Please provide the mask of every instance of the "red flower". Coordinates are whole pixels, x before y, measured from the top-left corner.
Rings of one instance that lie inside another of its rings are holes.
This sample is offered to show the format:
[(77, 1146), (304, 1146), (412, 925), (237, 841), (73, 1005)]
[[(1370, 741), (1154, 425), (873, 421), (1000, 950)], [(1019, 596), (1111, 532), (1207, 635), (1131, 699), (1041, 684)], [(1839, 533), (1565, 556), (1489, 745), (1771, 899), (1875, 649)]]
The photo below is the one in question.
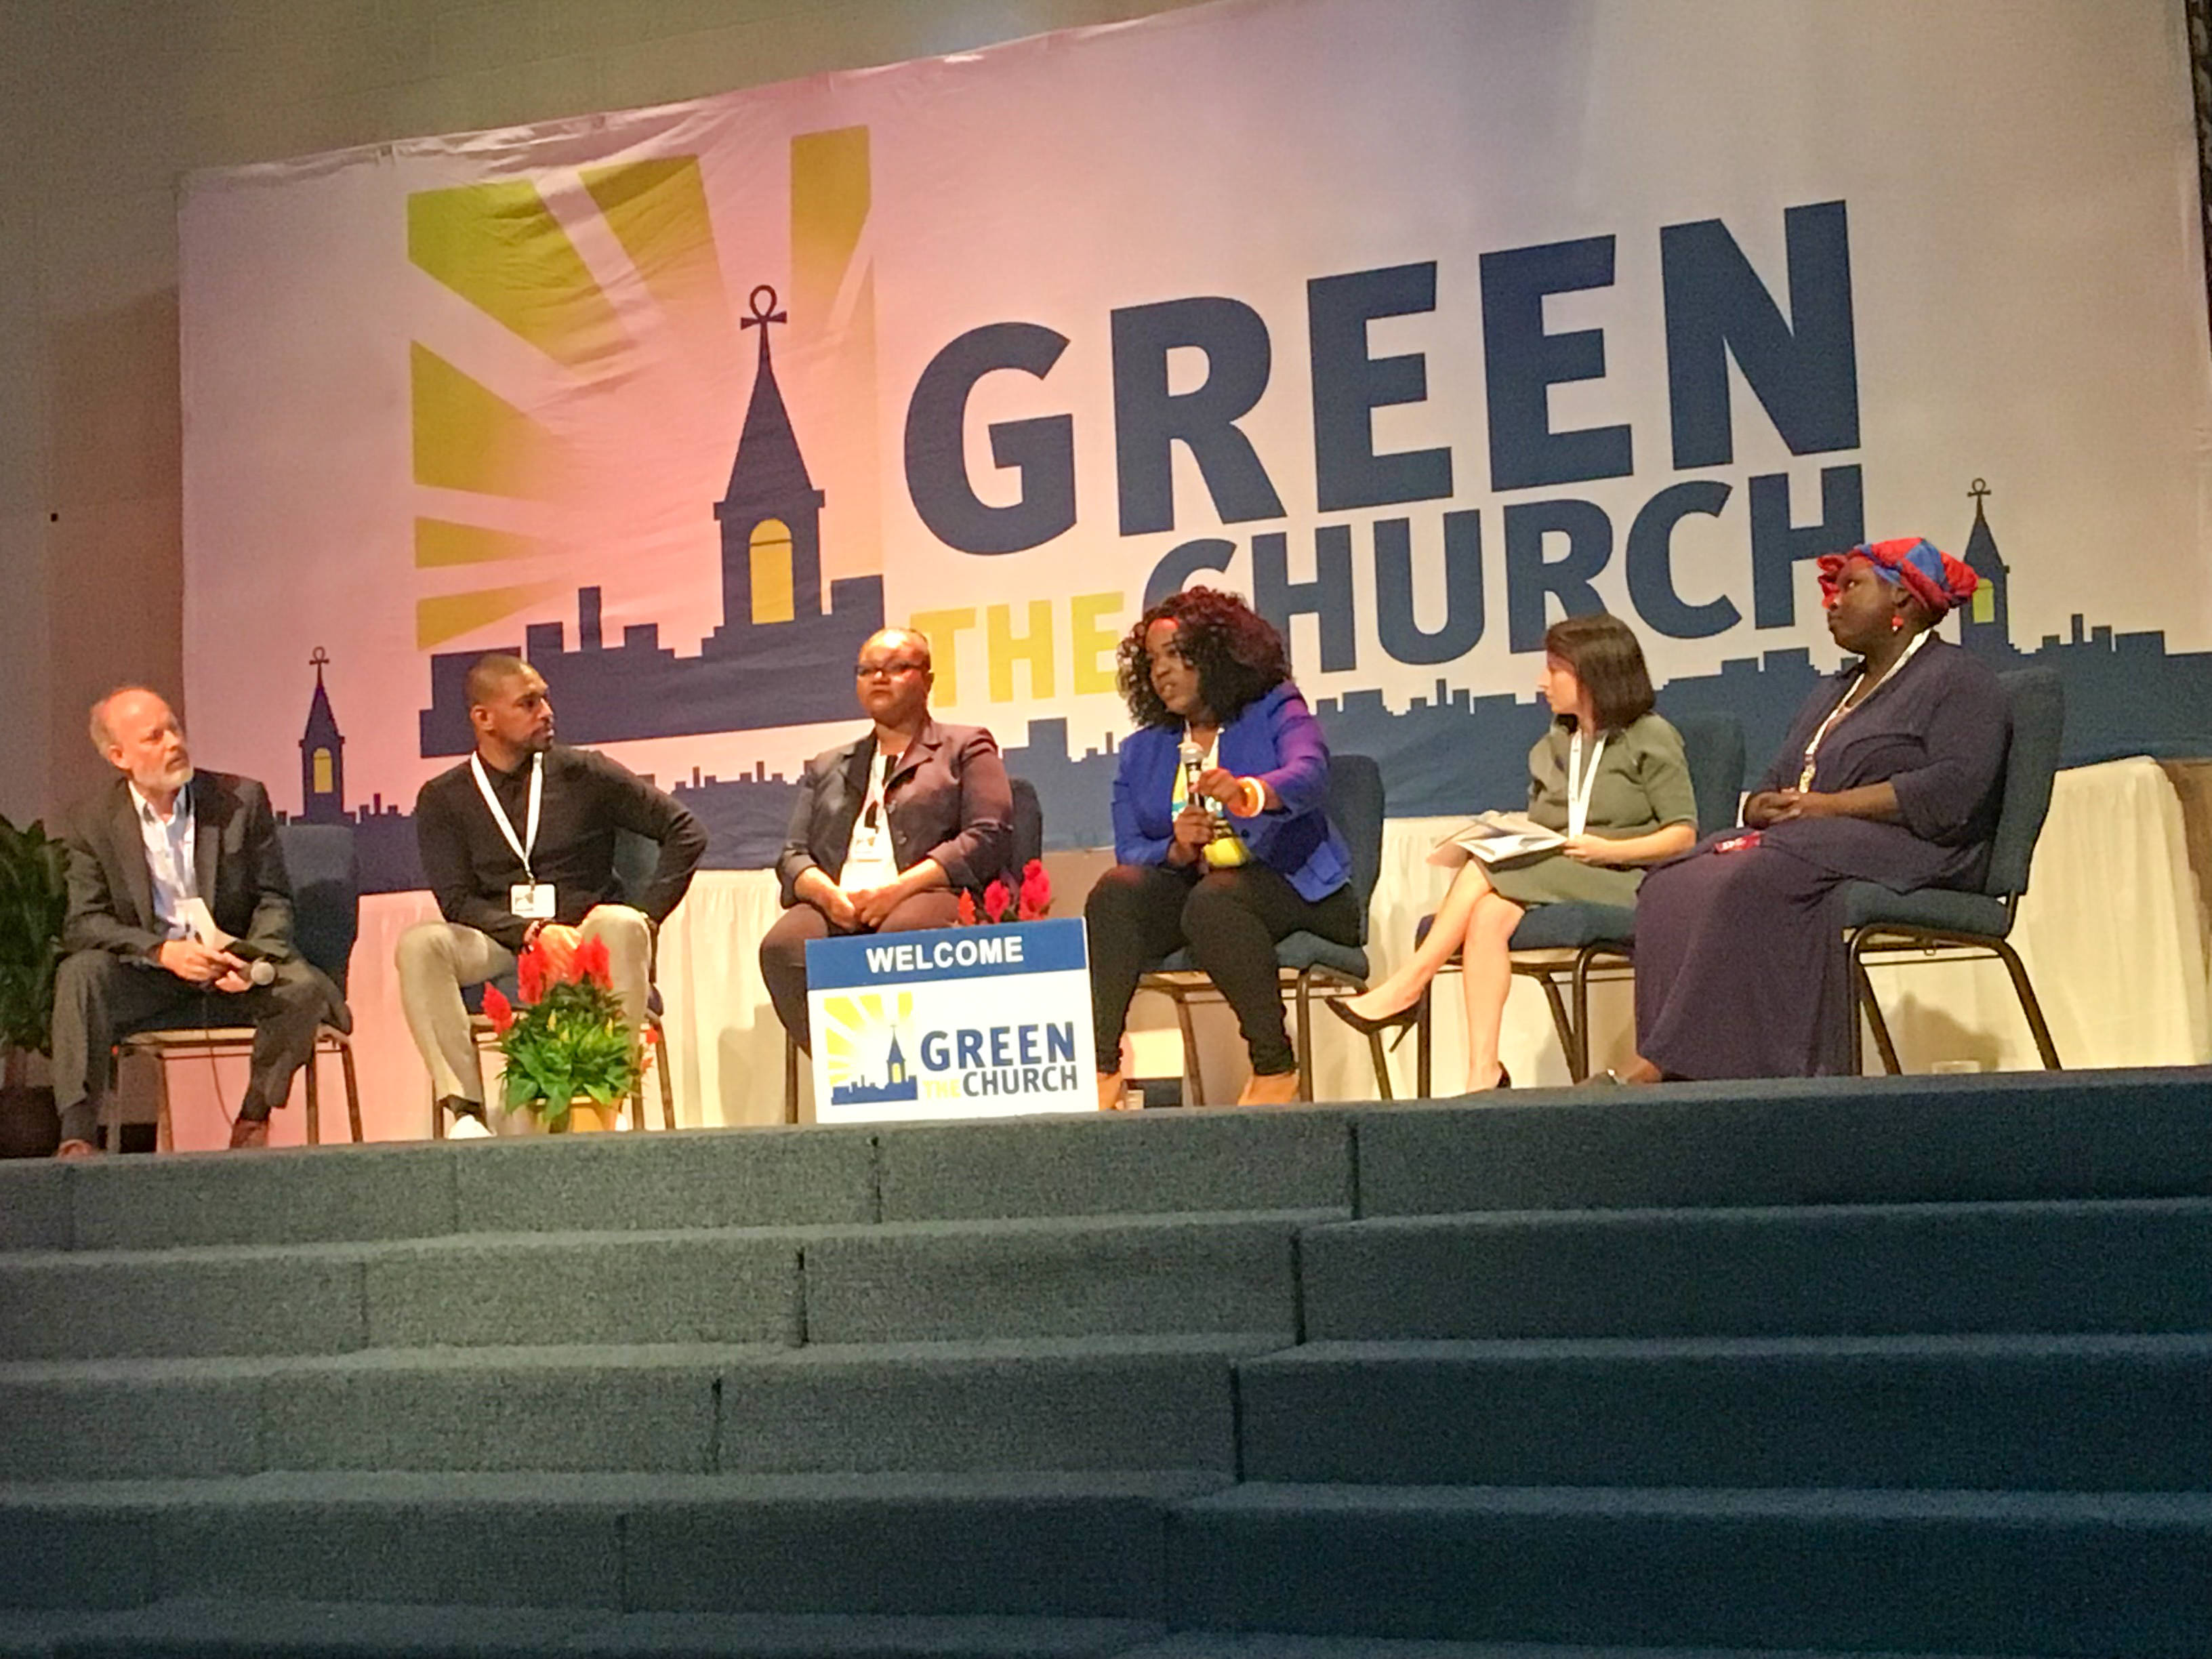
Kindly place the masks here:
[(538, 947), (534, 945), (521, 955), (518, 963), (518, 979), (520, 994), (523, 1002), (534, 1004), (541, 1000), (545, 986), (546, 962)]
[(483, 1011), (494, 1026), (495, 1031), (502, 1036), (509, 1030), (514, 1023), (515, 1016), (514, 1009), (508, 1000), (495, 985), (486, 984), (483, 997)]
[(1040, 920), (1048, 913), (1052, 897), (1051, 882), (1040, 860), (1033, 859), (1025, 866), (1021, 880), (1019, 915), (1023, 921)]
[(963, 889), (959, 895), (957, 906), (957, 920), (961, 926), (975, 926), (978, 920), (973, 893)]
[(579, 982), (587, 980), (605, 990), (611, 990), (611, 972), (609, 949), (604, 939), (596, 937), (580, 945), (574, 961), (574, 975)]
[(988, 919), (994, 923), (1007, 919), (1012, 908), (1012, 896), (1002, 878), (992, 881), (986, 889), (983, 908)]

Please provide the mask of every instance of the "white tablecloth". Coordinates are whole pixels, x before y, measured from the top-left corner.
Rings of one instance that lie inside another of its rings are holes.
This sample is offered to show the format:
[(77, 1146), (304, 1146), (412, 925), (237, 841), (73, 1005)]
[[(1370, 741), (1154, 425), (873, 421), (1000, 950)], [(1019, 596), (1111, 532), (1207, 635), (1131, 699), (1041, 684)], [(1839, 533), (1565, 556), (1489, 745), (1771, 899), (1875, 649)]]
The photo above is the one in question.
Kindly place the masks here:
[[(2063, 1060), (2070, 1067), (2212, 1062), (2212, 1000), (2179, 801), (2162, 769), (2149, 760), (2127, 760), (2061, 773), (2014, 939), (2036, 983)], [(781, 1121), (782, 1039), (757, 973), (757, 943), (778, 913), (776, 883), (769, 872), (703, 872), (661, 936), (659, 966), (679, 1122), (686, 1127)], [(1991, 962), (1877, 968), (1876, 984), (1908, 1071), (1949, 1059), (2012, 1069), (2038, 1063), (2002, 967)], [(434, 910), (427, 894), (366, 897), (349, 985), (368, 1137), (414, 1139), (429, 1133), (428, 1085), (401, 1018), (392, 963), (398, 933)], [(1404, 957), (1419, 917), (1432, 909), (1448, 883), (1425, 854), (1454, 819), (1396, 819), (1388, 824), (1371, 930), (1378, 973)], [(218, 1085), (207, 1061), (175, 1061), (171, 1081), (179, 1146), (219, 1146), (226, 1135), (217, 1094), (234, 1101), (245, 1079), (243, 1061), (224, 1061)], [(1517, 981), (1507, 1006), (1503, 1054), (1517, 1081), (1541, 1084), (1567, 1080), (1540, 990)], [(1322, 1098), (1370, 1098), (1375, 1093), (1364, 1043), (1324, 1013), (1317, 1035), (1318, 1092)], [(1200, 1041), (1211, 1097), (1231, 1100), (1241, 1080), (1241, 1052), (1225, 1010), (1201, 1011)], [(1593, 994), (1595, 1061), (1602, 1066), (1626, 1056), (1632, 1036), (1627, 986), (1600, 987)], [(1435, 1081), (1440, 1093), (1455, 1090), (1464, 1067), (1463, 1026), (1454, 977), (1440, 981)], [(325, 1060), (323, 1116), (325, 1139), (345, 1134), (337, 1066)], [(1392, 1061), (1400, 1095), (1412, 1092), (1413, 1043), (1408, 1039)], [(304, 1131), (295, 1091), (294, 1109), (279, 1115), (273, 1139), (296, 1142)], [(1082, 882), (1063, 883), (1058, 913), (1078, 914)], [(1133, 1024), (1159, 1024), (1164, 1013), (1141, 999)]]

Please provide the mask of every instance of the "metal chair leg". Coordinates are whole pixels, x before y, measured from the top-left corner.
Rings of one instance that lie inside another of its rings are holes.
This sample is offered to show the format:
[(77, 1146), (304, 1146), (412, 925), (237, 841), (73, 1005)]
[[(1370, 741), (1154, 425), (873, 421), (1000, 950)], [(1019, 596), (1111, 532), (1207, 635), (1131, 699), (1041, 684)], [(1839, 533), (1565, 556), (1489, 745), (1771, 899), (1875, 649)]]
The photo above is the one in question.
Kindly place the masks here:
[(1310, 1009), (1310, 973), (1301, 969), (1296, 980), (1296, 1001), (1297, 1028), (1295, 1051), (1299, 1100), (1309, 1103), (1314, 1099)]
[(1850, 1020), (1851, 1075), (1863, 1075), (1863, 1041), (1859, 1014), (1863, 1010), (1866, 1024), (1872, 1030), (1887, 1074), (1899, 1075), (1902, 1069), (1894, 1043), (1881, 1009), (1863, 956), (1863, 934), (1852, 938), (1848, 951), (1848, 963), (1855, 999), (1858, 1005)]
[[(155, 1056), (157, 1084), (156, 1095), (156, 1151), (165, 1153), (173, 1150), (173, 1134), (167, 1061), (157, 1053)], [(119, 1150), (121, 1121), (118, 1100), (117, 1120), (116, 1148)]]
[[(672, 1062), (665, 1036), (665, 1027), (660, 1027), (661, 1037), (658, 1046), (658, 1066), (664, 1129), (673, 1131), (678, 1126), (673, 1097), (672, 1070)], [(638, 1121), (644, 1121), (641, 1107)]]
[(1571, 1073), (1575, 1066), (1577, 1050), (1573, 1023), (1553, 974), (1547, 971), (1538, 976), (1547, 1002), (1554, 1026)]
[(349, 1042), (342, 1042), (337, 1045), (349, 1116), (349, 1125), (353, 1142), (359, 1144), (364, 1140), (356, 1061)]
[(1176, 1010), (1183, 1052), (1185, 1074), (1188, 1088), (1187, 1104), (1201, 1107), (1206, 1104), (1200, 1064), (1189, 1006), (1187, 1000), (1178, 992), (1170, 992), (1170, 995)]
[(1992, 941), (1992, 946), (2007, 968), (2045, 1069), (2063, 1069), (2056, 1048), (2023, 963), (2008, 942)]
[(1432, 1099), (1432, 1066), (1433, 1008), (1432, 987), (1423, 987), (1417, 1019), (1416, 1098)]

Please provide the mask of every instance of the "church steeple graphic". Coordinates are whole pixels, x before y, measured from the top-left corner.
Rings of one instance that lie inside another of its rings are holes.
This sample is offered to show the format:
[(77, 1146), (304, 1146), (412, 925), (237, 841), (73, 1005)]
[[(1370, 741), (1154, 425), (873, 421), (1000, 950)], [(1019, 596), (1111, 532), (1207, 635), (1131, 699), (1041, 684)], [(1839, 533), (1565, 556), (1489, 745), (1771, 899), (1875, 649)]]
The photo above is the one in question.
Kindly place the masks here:
[(300, 747), (301, 752), (303, 822), (343, 824), (347, 820), (344, 801), (343, 752), (345, 740), (336, 721), (325, 686), (323, 671), (331, 659), (319, 645), (313, 649), (308, 662), (315, 668), (316, 682)]
[(2009, 659), (2014, 653), (2009, 634), (2008, 599), (2008, 568), (2002, 561), (1985, 515), (1984, 501), (1991, 492), (1984, 481), (1974, 478), (1968, 492), (1975, 503), (1975, 520), (1961, 559), (1978, 577), (1976, 592), (1960, 615), (1960, 644), (1989, 657)]
[(787, 322), (773, 288), (762, 284), (750, 295), (751, 315), (741, 319), (740, 327), (760, 329), (757, 363), (752, 392), (725, 496), (713, 509), (722, 532), (724, 618), (718, 637), (741, 635), (753, 625), (782, 623), (821, 616), (819, 515), (826, 495), (812, 484), (774, 372), (769, 325)]

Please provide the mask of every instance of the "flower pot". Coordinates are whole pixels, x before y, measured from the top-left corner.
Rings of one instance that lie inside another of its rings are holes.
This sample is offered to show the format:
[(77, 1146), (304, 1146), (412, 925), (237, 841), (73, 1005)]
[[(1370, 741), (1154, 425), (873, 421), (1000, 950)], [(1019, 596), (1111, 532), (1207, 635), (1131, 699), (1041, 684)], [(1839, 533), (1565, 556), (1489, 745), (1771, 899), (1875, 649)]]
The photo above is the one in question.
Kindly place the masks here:
[(599, 1133), (615, 1131), (619, 1107), (602, 1108), (586, 1097), (572, 1103), (565, 1117), (556, 1121), (548, 1121), (548, 1133)]

